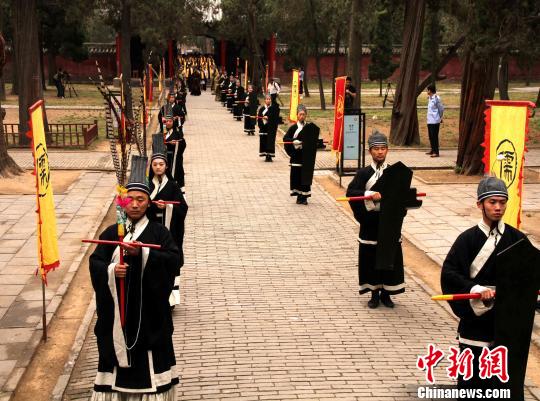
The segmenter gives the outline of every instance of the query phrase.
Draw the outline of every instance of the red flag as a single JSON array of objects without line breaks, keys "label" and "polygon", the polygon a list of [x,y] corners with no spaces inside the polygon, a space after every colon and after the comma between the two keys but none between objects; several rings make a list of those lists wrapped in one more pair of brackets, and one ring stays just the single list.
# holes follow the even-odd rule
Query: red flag
[{"label": "red flag", "polygon": [[344,110],[345,90],[346,76],[345,76],[335,78],[335,92],[336,96],[334,122],[334,132],[333,139],[332,150],[339,152],[341,152],[343,147],[342,138],[343,136]]}]

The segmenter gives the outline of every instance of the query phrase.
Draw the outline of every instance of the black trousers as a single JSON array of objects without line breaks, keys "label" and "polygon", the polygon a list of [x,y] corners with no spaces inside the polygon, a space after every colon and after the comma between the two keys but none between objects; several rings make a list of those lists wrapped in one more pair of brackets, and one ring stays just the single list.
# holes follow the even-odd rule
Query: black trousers
[{"label": "black trousers", "polygon": [[[458,377],[457,388],[462,389],[481,389],[485,391],[487,389],[491,389],[504,388],[503,383],[496,377],[481,379],[479,375],[479,361],[483,348],[475,346],[460,344],[459,345],[460,352],[463,352],[467,348],[469,348],[474,356],[473,363],[473,376],[469,380],[465,381],[461,375]],[[479,398],[460,398],[459,401],[466,400],[476,400]]]},{"label": "black trousers", "polygon": [[440,123],[436,124],[427,124],[428,130],[429,139],[431,147],[431,150],[433,154],[439,154],[439,133]]}]

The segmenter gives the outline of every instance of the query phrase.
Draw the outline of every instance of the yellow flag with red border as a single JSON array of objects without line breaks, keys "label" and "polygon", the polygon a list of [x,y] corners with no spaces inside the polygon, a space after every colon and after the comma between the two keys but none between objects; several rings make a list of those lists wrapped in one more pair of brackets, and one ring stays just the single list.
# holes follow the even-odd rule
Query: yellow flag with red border
[{"label": "yellow flag with red border", "polygon": [[485,122],[484,153],[483,161],[485,173],[499,178],[505,182],[509,197],[503,221],[518,229],[521,222],[521,208],[523,192],[523,171],[529,120],[532,113],[530,109],[535,107],[535,103],[524,101],[499,101],[490,100],[486,101],[488,107],[485,113]]},{"label": "yellow flag with red border", "polygon": [[289,118],[290,122],[297,122],[297,109],[299,102],[299,71],[293,68],[292,73],[291,92],[290,103],[290,107]]},{"label": "yellow flag with red border", "polygon": [[57,241],[56,220],[54,199],[46,141],[44,126],[43,111],[43,101],[42,99],[29,108],[31,131],[33,158],[34,156],[34,171],[36,178],[37,218],[37,241],[39,270],[43,281],[46,283],[46,276],[49,271],[59,266],[59,254]]}]

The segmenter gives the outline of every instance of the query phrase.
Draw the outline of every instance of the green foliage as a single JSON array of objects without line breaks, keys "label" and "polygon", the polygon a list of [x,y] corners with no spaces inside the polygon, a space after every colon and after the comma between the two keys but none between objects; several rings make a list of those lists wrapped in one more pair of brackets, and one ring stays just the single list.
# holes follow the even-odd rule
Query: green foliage
[{"label": "green foliage", "polygon": [[371,61],[368,73],[370,80],[384,80],[390,77],[397,67],[398,65],[392,61],[392,40],[391,42],[392,32],[391,21],[387,9],[384,9],[378,13],[377,20],[373,34],[371,52]]},{"label": "green foliage", "polygon": [[441,24],[440,9],[439,0],[432,0],[427,2],[427,6],[426,15],[423,38],[421,56],[421,69],[431,71],[433,67],[437,65],[440,59],[439,48],[442,38],[444,28]]},{"label": "green foliage", "polygon": [[68,16],[68,10],[59,3],[43,1],[41,2],[39,11],[42,28],[42,38],[44,47],[53,55],[61,55],[72,59],[75,61],[82,61],[88,57],[87,50],[83,45],[85,38],[83,28],[81,24],[78,20]]}]

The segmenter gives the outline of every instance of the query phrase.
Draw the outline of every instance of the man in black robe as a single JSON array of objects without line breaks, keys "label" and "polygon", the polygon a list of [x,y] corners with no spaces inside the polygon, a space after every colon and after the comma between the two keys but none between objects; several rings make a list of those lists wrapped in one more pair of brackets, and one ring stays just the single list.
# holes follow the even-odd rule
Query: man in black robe
[{"label": "man in black robe", "polygon": [[497,377],[483,380],[479,377],[478,363],[483,347],[492,348],[495,340],[495,314],[494,305],[496,274],[496,255],[526,237],[523,233],[509,225],[505,224],[502,219],[506,209],[508,198],[508,192],[504,181],[494,177],[485,177],[479,183],[477,193],[477,206],[482,212],[482,218],[477,225],[460,234],[452,246],[443,264],[441,275],[441,287],[444,294],[478,293],[482,295],[480,299],[453,301],[449,303],[455,315],[460,319],[457,331],[460,350],[470,349],[474,356],[473,377],[465,382],[459,375],[458,388],[482,389],[500,387],[501,383]]},{"label": "man in black robe", "polygon": [[167,149],[167,161],[172,178],[178,183],[183,193],[185,193],[185,185],[183,161],[183,154],[186,148],[186,143],[183,132],[182,127],[176,127],[172,118],[166,118],[166,131],[164,134],[164,139]]},{"label": "man in black robe", "polygon": [[254,90],[253,85],[249,84],[248,87],[248,91],[243,111],[244,115],[244,132],[248,135],[254,135],[256,122],[257,109],[259,105],[259,102],[257,98],[257,95]]},{"label": "man in black robe", "polygon": [[290,159],[290,195],[297,197],[297,204],[308,205],[307,199],[311,196],[311,186],[313,178],[318,137],[320,132],[319,127],[312,123],[306,123],[307,113],[307,108],[303,105],[299,105],[297,109],[297,122],[290,126],[283,138],[285,143],[284,148]]},{"label": "man in black robe", "polygon": [[233,110],[234,102],[236,90],[236,78],[231,74],[229,82],[229,85],[227,89],[227,103],[226,101],[227,110],[231,112],[232,114]]},{"label": "man in black robe", "polygon": [[265,162],[272,162],[273,157],[275,157],[275,147],[276,135],[279,123],[279,116],[280,110],[277,103],[272,103],[270,95],[268,93],[265,97],[265,104],[259,110],[257,119],[259,130],[259,136],[260,140],[259,147],[259,157],[265,157]]},{"label": "man in black robe", "polygon": [[[169,305],[169,297],[180,261],[178,249],[168,230],[160,224],[149,220],[146,216],[149,200],[149,189],[146,183],[145,170],[147,159],[143,157],[143,164],[132,161],[132,172],[126,192],[131,201],[125,208],[127,219],[123,246],[99,244],[89,259],[92,284],[96,295],[97,322],[94,331],[97,338],[99,360],[92,401],[142,400],[151,395],[154,401],[171,401],[175,399],[175,387],[179,383],[172,339],[173,325]],[[125,323],[122,327],[119,307],[122,303],[119,298],[121,278],[125,280]],[[119,241],[117,225],[111,225],[100,236],[100,240]],[[131,242],[160,245],[161,249],[154,249],[131,246]],[[124,263],[120,264],[120,252],[124,253]]]},{"label": "man in black robe", "polygon": [[[179,251],[180,257],[180,264],[170,299],[170,305],[173,308],[180,303],[179,283],[180,275],[180,270],[184,263],[183,243],[184,235],[184,224],[188,209],[188,206],[180,188],[170,174],[167,163],[166,148],[161,134],[153,135],[151,164],[149,172],[149,186],[151,203],[147,214],[150,220],[158,222],[164,225],[170,231]],[[160,203],[160,201],[169,202],[177,202],[177,204],[167,203]]]},{"label": "man in black robe", "polygon": [[167,98],[167,102],[160,109],[158,115],[158,119],[160,127],[160,132],[163,133],[164,124],[167,118],[172,117],[174,122],[174,127],[181,127],[185,119],[185,114],[182,107],[176,100],[176,96],[174,92],[170,92]]},{"label": "man in black robe", "polygon": [[237,80],[236,84],[236,88],[234,100],[233,113],[233,117],[239,122],[242,118],[242,111],[244,106],[244,102],[246,98],[245,90],[242,86],[240,80]]},{"label": "man in black robe", "polygon": [[388,150],[388,141],[385,135],[376,130],[368,139],[369,151],[373,160],[370,166],[359,169],[348,187],[346,195],[350,197],[357,196],[371,196],[373,199],[360,202],[349,202],[355,218],[360,223],[358,272],[359,280],[359,294],[371,292],[371,298],[368,302],[368,308],[377,308],[381,301],[386,307],[393,308],[394,304],[389,295],[405,292],[403,265],[403,258],[401,244],[397,247],[392,271],[376,269],[377,242],[378,238],[381,194],[377,190],[377,182],[383,175],[388,165],[386,158]]}]

